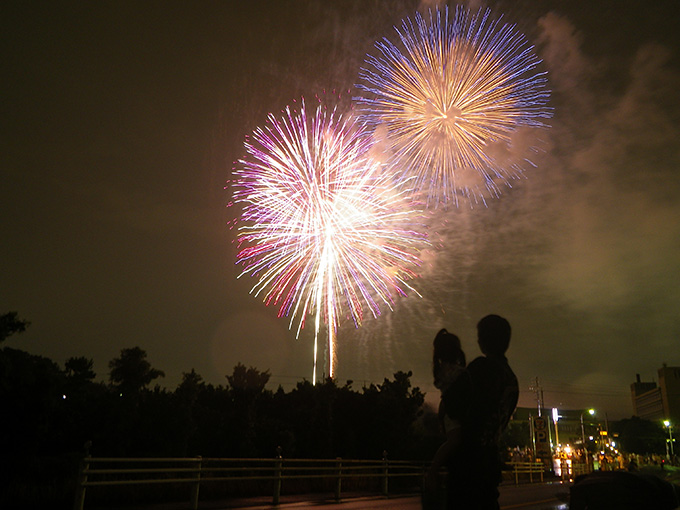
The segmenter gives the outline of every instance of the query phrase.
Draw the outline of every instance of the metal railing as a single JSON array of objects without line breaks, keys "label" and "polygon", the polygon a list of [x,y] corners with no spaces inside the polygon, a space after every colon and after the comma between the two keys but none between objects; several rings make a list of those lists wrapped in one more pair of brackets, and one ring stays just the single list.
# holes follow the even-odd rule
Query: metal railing
[{"label": "metal railing", "polygon": [[[344,482],[373,479],[379,488],[372,490],[388,497],[390,489],[390,480],[407,479],[413,491],[420,490],[429,462],[389,460],[385,457],[379,460],[321,459],[285,459],[281,457],[252,459],[218,458],[98,458],[87,456],[81,461],[73,510],[84,510],[87,489],[96,487],[169,484],[186,485],[190,488],[189,507],[198,510],[199,492],[202,485],[211,484],[269,482],[272,506],[279,505],[282,485],[296,480],[303,481],[324,480],[327,487],[331,487],[335,500],[340,501]],[[535,477],[543,481],[544,466],[541,462],[511,463],[511,473],[516,484],[528,477],[533,484]]]},{"label": "metal railing", "polygon": [[268,481],[272,483],[272,505],[279,504],[282,485],[285,481],[323,479],[330,480],[333,485],[335,499],[340,501],[343,482],[353,479],[378,479],[380,486],[380,494],[389,496],[390,480],[397,478],[412,478],[414,487],[420,487],[428,463],[382,459],[378,460],[318,459],[295,459],[273,458],[247,459],[213,458],[96,458],[87,456],[81,461],[73,510],[84,510],[87,488],[110,486],[167,484],[185,484],[191,487],[190,506],[193,510],[198,508],[200,485],[211,483]]},{"label": "metal railing", "polygon": [[539,461],[534,462],[514,462],[507,464],[512,467],[511,472],[515,482],[518,486],[520,477],[525,478],[523,475],[528,475],[530,484],[534,482],[534,475],[539,477],[540,482],[544,482],[545,465]]},{"label": "metal railing", "polygon": [[563,460],[560,464],[560,470],[562,481],[574,479],[580,475],[591,473],[593,470],[592,464],[580,463],[573,462],[569,463]]}]

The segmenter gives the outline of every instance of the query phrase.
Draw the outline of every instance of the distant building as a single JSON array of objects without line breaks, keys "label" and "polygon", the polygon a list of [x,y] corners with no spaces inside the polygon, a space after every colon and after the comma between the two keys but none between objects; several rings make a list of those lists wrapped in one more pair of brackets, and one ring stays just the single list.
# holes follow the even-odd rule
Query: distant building
[{"label": "distant building", "polygon": [[675,424],[680,424],[680,367],[670,367],[664,366],[658,370],[658,387],[656,382],[642,382],[638,373],[636,377],[637,381],[631,384],[631,393],[634,415],[652,421],[657,421],[668,419]]},{"label": "distant building", "polygon": [[640,418],[656,421],[664,419],[663,402],[660,389],[655,382],[641,382],[640,375],[636,373],[636,382],[631,385],[631,393],[633,408],[633,414]]}]

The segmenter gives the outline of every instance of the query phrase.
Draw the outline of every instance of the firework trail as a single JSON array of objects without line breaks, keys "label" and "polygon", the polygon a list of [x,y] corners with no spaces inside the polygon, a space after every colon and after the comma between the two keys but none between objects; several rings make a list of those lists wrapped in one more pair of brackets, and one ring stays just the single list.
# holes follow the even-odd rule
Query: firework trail
[{"label": "firework trail", "polygon": [[278,316],[290,316],[290,328],[298,318],[297,335],[304,326],[307,315],[315,316],[314,370],[312,379],[315,383],[318,336],[322,318],[328,329],[328,375],[333,378],[335,333],[344,310],[358,328],[363,318],[365,304],[374,317],[379,316],[381,303],[391,309],[395,295],[405,295],[419,265],[418,252],[426,237],[420,231],[415,210],[382,170],[382,165],[371,156],[371,136],[356,120],[319,105],[313,115],[308,115],[303,100],[299,113],[288,108],[280,119],[271,114],[264,128],[257,128],[245,145],[248,156],[240,162],[234,196],[243,208],[238,236],[240,245],[237,260],[244,268],[240,276],[247,274],[258,279],[250,293],[264,294],[264,303],[279,305]]},{"label": "firework trail", "polygon": [[507,24],[491,19],[489,10],[480,10],[476,15],[459,6],[450,20],[448,10],[430,12],[429,21],[416,13],[415,20],[407,19],[396,29],[401,45],[397,46],[386,39],[377,43],[378,56],[368,56],[357,86],[365,93],[357,99],[366,122],[375,132],[375,137],[389,152],[396,177],[416,176],[416,182],[411,187],[426,195],[428,204],[453,201],[457,206],[460,197],[465,197],[471,204],[485,200],[485,196],[498,197],[501,191],[500,184],[510,185],[509,181],[522,175],[523,158],[513,155],[521,150],[528,128],[545,127],[542,120],[551,116],[545,73],[535,71],[540,62],[523,35]]}]

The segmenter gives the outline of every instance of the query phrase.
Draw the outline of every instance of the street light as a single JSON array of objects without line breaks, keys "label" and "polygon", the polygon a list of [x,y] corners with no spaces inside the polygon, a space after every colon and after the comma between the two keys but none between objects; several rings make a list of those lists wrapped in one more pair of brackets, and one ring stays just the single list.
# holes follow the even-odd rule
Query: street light
[{"label": "street light", "polygon": [[[674,440],[672,434],[672,425],[670,421],[665,419],[663,423],[666,428],[667,428],[669,436],[669,438],[667,441],[667,457],[670,459],[673,455],[674,457],[674,449],[673,442]],[[669,451],[668,444],[670,444],[670,457],[669,455]]]},{"label": "street light", "polygon": [[[582,436],[582,443],[584,455],[584,461],[587,466],[588,463],[588,457],[586,445],[585,440],[584,425],[583,418],[585,411],[580,414],[580,421]],[[592,417],[595,413],[595,409],[588,409],[587,411]]]},{"label": "street light", "polygon": [[558,425],[558,421],[561,416],[557,408],[552,408],[552,413],[553,421],[555,429],[555,440],[556,448],[559,448],[560,444],[559,442]]}]

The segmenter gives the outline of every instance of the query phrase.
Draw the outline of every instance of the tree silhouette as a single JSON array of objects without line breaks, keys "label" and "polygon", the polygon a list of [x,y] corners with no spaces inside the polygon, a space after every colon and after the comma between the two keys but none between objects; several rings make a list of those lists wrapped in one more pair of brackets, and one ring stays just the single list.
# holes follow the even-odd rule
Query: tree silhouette
[{"label": "tree silhouette", "polygon": [[18,312],[8,312],[0,316],[0,343],[7,339],[11,335],[25,331],[30,324],[28,321],[18,318]]},{"label": "tree silhouette", "polygon": [[145,388],[154,380],[165,375],[163,371],[152,368],[150,364],[146,359],[147,352],[138,347],[122,349],[119,358],[115,358],[109,362],[110,374],[110,381],[118,390],[124,396],[138,393]]},{"label": "tree silhouette", "polygon": [[527,448],[531,446],[531,432],[529,422],[525,420],[511,420],[500,438],[501,450],[505,450],[515,448]]},{"label": "tree silhouette", "polygon": [[634,416],[628,419],[624,419],[617,422],[612,426],[613,432],[619,433],[619,442],[622,450],[626,452],[633,452],[641,454],[649,454],[654,453],[661,454],[665,452],[665,445],[666,433],[663,429],[660,423],[651,421]]},{"label": "tree silhouette", "polygon": [[175,391],[175,395],[186,405],[191,406],[196,402],[200,393],[205,387],[202,376],[200,375],[192,368],[190,372],[184,372],[182,375],[182,380]]},{"label": "tree silhouette", "polygon": [[64,366],[66,375],[76,386],[80,386],[92,381],[93,381],[96,375],[93,369],[93,360],[83,357],[71,357],[66,361]]},{"label": "tree silhouette", "polygon": [[4,453],[21,451],[25,456],[38,452],[53,452],[59,449],[60,445],[55,443],[53,433],[57,425],[56,414],[62,403],[63,381],[63,373],[57,364],[45,357],[30,354],[17,349],[5,348],[0,351],[0,416],[0,450]]},{"label": "tree silhouette", "polygon": [[384,383],[378,386],[372,385],[364,389],[363,412],[365,417],[364,426],[366,430],[362,450],[367,451],[370,447],[374,450],[387,451],[392,458],[407,458],[413,455],[413,446],[416,442],[414,425],[421,413],[425,395],[416,387],[411,387],[410,379],[412,372],[397,371],[394,375],[394,382],[384,378]]},{"label": "tree silhouette", "polygon": [[175,413],[178,420],[184,428],[185,434],[181,441],[181,446],[184,455],[197,454],[201,453],[201,448],[196,449],[196,443],[200,441],[202,423],[199,422],[201,416],[205,414],[201,410],[201,398],[207,390],[207,386],[202,377],[192,368],[190,372],[184,372],[182,375],[182,380],[176,389],[174,394],[175,398]]},{"label": "tree silhouette", "polygon": [[258,449],[257,438],[259,429],[263,424],[260,418],[263,399],[271,398],[271,392],[265,392],[265,387],[270,377],[269,370],[262,372],[253,367],[247,368],[239,362],[234,368],[231,376],[226,376],[229,383],[229,392],[232,413],[229,419],[229,429],[232,440],[233,450],[235,455],[252,456],[257,455]]},{"label": "tree silhouette", "polygon": [[231,388],[238,392],[243,392],[247,394],[258,394],[263,391],[270,377],[269,370],[262,372],[253,367],[247,368],[239,362],[235,367],[231,376],[227,375],[226,377]]}]

